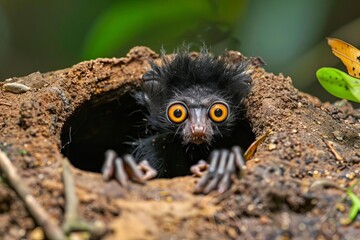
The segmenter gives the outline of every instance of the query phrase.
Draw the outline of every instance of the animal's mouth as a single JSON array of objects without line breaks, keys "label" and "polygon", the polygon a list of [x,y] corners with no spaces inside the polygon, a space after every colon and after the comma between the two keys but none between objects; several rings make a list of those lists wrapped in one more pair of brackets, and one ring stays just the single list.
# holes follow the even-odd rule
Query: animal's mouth
[{"label": "animal's mouth", "polygon": [[185,144],[191,144],[200,145],[209,141],[208,140],[206,137],[202,136],[203,137],[197,136],[186,136],[185,138],[184,136],[182,143]]},{"label": "animal's mouth", "polygon": [[199,145],[205,142],[205,139],[202,137],[197,137],[195,136],[191,138],[189,142]]}]

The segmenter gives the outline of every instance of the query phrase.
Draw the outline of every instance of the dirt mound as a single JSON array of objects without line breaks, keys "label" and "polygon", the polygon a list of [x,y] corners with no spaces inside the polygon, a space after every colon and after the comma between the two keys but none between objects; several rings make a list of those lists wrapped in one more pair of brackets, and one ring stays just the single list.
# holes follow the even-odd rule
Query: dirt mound
[{"label": "dirt mound", "polygon": [[[305,239],[357,239],[360,233],[360,223],[356,221],[349,225],[344,224],[351,206],[343,189],[349,187],[359,178],[360,152],[360,111],[353,109],[349,103],[344,102],[334,105],[321,103],[317,98],[300,92],[294,88],[290,78],[265,72],[253,58],[253,89],[246,101],[246,117],[256,137],[260,137],[268,131],[273,131],[258,148],[247,164],[247,170],[230,191],[221,196],[191,194],[197,178],[191,176],[150,181],[147,185],[131,184],[128,190],[121,189],[114,181],[105,183],[95,171],[99,170],[105,149],[120,146],[127,135],[137,136],[138,131],[134,123],[143,117],[130,95],[139,85],[141,76],[148,67],[148,58],[158,59],[158,55],[146,47],[135,47],[124,58],[100,59],[79,63],[70,68],[47,73],[34,73],[24,77],[7,79],[7,83],[21,83],[31,88],[24,93],[18,94],[6,91],[0,97],[0,148],[9,158],[33,196],[59,225],[64,221],[65,202],[62,175],[62,163],[66,155],[75,166],[72,170],[79,204],[78,211],[80,216],[90,222],[102,222],[109,228],[103,239]],[[0,239],[34,238],[39,232],[32,218],[25,209],[23,202],[4,181],[0,186]],[[227,58],[234,63],[244,57],[237,52],[229,51]],[[352,191],[360,196],[360,187],[356,186]],[[121,147],[117,151],[127,151]]]}]

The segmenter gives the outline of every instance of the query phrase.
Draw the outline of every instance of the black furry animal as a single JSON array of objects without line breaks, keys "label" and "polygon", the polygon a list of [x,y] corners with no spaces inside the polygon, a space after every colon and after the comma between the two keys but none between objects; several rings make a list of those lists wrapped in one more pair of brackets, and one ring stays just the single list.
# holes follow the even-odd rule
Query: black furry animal
[{"label": "black furry animal", "polygon": [[249,137],[243,131],[243,110],[242,102],[251,89],[251,79],[247,72],[249,61],[245,60],[235,64],[227,62],[223,57],[214,57],[204,48],[196,57],[185,50],[180,50],[171,57],[162,56],[162,61],[160,66],[151,61],[151,69],[142,78],[142,91],[136,95],[137,101],[148,109],[147,118],[147,123],[153,135],[139,140],[133,154],[120,157],[112,150],[107,151],[105,163],[103,167],[103,175],[106,180],[113,178],[117,179],[121,185],[127,186],[128,178],[141,182],[156,177],[172,177],[190,174],[192,172],[198,175],[202,175],[202,171],[209,169],[197,185],[195,191],[206,193],[215,190],[222,192],[229,188],[233,177],[245,165],[240,144]]}]

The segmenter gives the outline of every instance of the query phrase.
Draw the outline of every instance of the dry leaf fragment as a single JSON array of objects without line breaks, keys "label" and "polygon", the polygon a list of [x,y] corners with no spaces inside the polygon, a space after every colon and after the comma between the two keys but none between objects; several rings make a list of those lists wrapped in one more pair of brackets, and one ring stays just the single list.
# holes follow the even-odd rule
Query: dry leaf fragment
[{"label": "dry leaf fragment", "polygon": [[244,155],[245,159],[248,160],[251,158],[257,149],[257,147],[272,133],[271,129],[264,134],[262,135],[258,138],[249,146]]},{"label": "dry leaf fragment", "polygon": [[346,67],[348,71],[349,75],[354,76],[352,77],[360,78],[360,50],[353,46],[339,39],[333,38],[328,38],[328,43],[332,49],[333,54],[339,58],[340,58]]}]

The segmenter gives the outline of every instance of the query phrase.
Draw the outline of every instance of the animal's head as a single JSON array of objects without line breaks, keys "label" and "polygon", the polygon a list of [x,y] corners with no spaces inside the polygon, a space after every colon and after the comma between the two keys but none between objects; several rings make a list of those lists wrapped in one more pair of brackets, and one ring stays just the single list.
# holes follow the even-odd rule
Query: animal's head
[{"label": "animal's head", "polygon": [[200,144],[205,143],[210,144],[215,138],[231,134],[232,127],[239,118],[243,109],[242,106],[242,101],[249,92],[251,87],[251,78],[247,73],[247,69],[249,62],[245,60],[234,64],[227,62],[223,57],[214,57],[204,48],[197,57],[187,51],[183,50],[176,53],[171,58],[163,56],[161,64],[158,65],[151,61],[151,69],[143,76],[142,91],[138,97],[141,103],[146,106],[149,112],[148,119],[149,125],[160,132],[171,132],[181,137],[184,143]]}]

